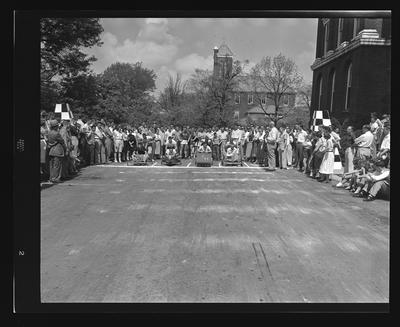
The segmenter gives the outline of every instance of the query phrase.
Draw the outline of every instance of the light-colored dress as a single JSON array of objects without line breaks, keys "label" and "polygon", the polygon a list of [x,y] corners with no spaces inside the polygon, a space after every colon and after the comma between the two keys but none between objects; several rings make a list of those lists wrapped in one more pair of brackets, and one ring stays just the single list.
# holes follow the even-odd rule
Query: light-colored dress
[{"label": "light-colored dress", "polygon": [[332,138],[326,141],[326,151],[322,160],[321,165],[319,171],[322,174],[333,174],[334,170],[334,157],[333,146],[333,142]]}]

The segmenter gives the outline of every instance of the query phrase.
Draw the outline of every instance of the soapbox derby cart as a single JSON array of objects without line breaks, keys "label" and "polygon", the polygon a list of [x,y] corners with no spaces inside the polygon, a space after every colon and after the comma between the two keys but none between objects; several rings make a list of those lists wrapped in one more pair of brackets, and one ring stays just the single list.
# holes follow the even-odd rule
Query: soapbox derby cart
[{"label": "soapbox derby cart", "polygon": [[127,164],[129,166],[140,166],[147,165],[147,163],[151,161],[148,154],[146,150],[146,143],[142,141],[139,141],[137,145],[137,149],[135,153],[132,156],[132,160],[128,161]]},{"label": "soapbox derby cart", "polygon": [[222,146],[221,161],[221,165],[224,166],[228,165],[243,166],[243,155],[242,150],[241,143],[237,141],[229,143],[228,143]]},{"label": "soapbox derby cart", "polygon": [[213,163],[212,154],[211,152],[202,152],[196,151],[194,159],[195,159],[195,166],[200,167],[211,167]]},{"label": "soapbox derby cart", "polygon": [[161,165],[163,165],[163,164],[168,166],[181,165],[181,160],[178,155],[179,154],[165,154],[164,156],[163,154],[161,161]]}]

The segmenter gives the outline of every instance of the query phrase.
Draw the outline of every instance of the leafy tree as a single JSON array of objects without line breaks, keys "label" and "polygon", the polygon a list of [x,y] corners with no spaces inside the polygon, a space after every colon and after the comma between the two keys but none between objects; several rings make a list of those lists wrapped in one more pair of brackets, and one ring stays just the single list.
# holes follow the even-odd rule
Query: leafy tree
[{"label": "leafy tree", "polygon": [[98,97],[99,91],[98,82],[96,76],[92,75],[79,75],[75,77],[67,77],[60,82],[62,89],[61,96],[62,102],[69,103],[74,112],[82,117],[91,117],[94,113],[92,108],[98,104]]},{"label": "leafy tree", "polygon": [[233,94],[238,82],[239,82],[239,77],[243,72],[245,68],[248,63],[248,59],[242,63],[238,61],[233,62],[232,70],[227,70],[223,76],[219,78],[210,78],[212,79],[207,81],[212,83],[209,87],[214,106],[217,110],[217,119],[218,123],[222,125],[226,125],[232,122],[232,118],[233,114],[232,112],[234,103],[233,102]]},{"label": "leafy tree", "polygon": [[71,89],[77,89],[77,85],[82,83],[82,81],[88,79],[88,77],[76,80],[77,77],[86,75],[90,73],[90,64],[96,60],[93,56],[88,58],[81,48],[101,45],[100,35],[103,30],[98,18],[78,18],[74,19],[66,18],[44,18],[40,20],[41,36],[41,104],[42,110],[53,111],[55,103],[65,102],[65,98],[72,92],[75,100],[83,100],[87,97],[85,93],[81,98],[77,98],[78,94]]},{"label": "leafy tree", "polygon": [[151,109],[154,105],[154,101],[149,93],[155,89],[155,81],[156,75],[152,70],[142,67],[142,63],[139,62],[135,64],[123,63],[116,63],[107,68],[102,74],[98,76],[98,93],[99,103],[95,109],[98,114],[108,119],[114,120],[118,123],[124,121],[133,122],[133,120],[140,121],[145,121],[153,114]]},{"label": "leafy tree", "polygon": [[261,99],[258,100],[261,109],[265,112],[266,115],[276,123],[287,116],[290,111],[283,112],[281,109],[281,105],[283,98],[283,96],[289,92],[293,92],[299,88],[303,79],[299,72],[295,63],[292,59],[288,58],[281,54],[279,54],[272,58],[267,56],[265,57],[251,69],[250,80],[256,95],[261,93],[258,92],[261,90],[266,93],[267,97],[273,100],[275,109],[273,114],[267,113],[265,106],[262,103]]},{"label": "leafy tree", "polygon": [[88,57],[82,50],[83,47],[101,46],[100,35],[103,30],[98,18],[44,18],[40,20],[41,32],[41,82],[47,82],[56,77],[62,78],[68,76],[75,76],[79,74],[88,72],[92,62],[96,60],[94,56]]}]

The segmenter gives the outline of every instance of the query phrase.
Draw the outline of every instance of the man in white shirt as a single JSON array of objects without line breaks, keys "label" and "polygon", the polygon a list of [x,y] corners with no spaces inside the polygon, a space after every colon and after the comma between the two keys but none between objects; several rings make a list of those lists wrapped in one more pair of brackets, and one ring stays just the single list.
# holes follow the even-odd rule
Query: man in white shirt
[{"label": "man in white shirt", "polygon": [[390,125],[389,123],[385,123],[384,128],[384,133],[386,134],[381,143],[379,152],[378,152],[377,156],[383,158],[384,155],[388,152],[390,152]]},{"label": "man in white shirt", "polygon": [[232,139],[240,140],[242,136],[242,131],[239,126],[240,125],[236,125],[236,127],[232,132]]},{"label": "man in white shirt", "polygon": [[303,145],[306,140],[307,132],[303,129],[301,125],[299,125],[297,131],[296,135],[297,139],[296,146],[296,152],[297,162],[299,166],[299,171],[303,171],[304,163],[304,153],[303,155],[304,149],[304,145]]},{"label": "man in white shirt", "polygon": [[354,141],[357,146],[357,150],[356,157],[364,159],[371,157],[371,148],[373,144],[374,139],[374,135],[371,133],[369,125],[363,125],[363,134],[358,137]]},{"label": "man in white shirt", "polygon": [[268,163],[268,170],[276,170],[276,164],[275,151],[277,147],[277,143],[279,134],[279,132],[275,125],[273,121],[272,120],[269,124],[269,131],[267,136],[266,139]]}]

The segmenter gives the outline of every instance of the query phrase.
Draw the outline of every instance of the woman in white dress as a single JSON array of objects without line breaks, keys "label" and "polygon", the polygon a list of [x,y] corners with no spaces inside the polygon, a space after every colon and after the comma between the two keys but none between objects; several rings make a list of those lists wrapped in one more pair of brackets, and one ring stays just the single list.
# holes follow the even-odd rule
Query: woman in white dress
[{"label": "woman in white dress", "polygon": [[334,152],[333,154],[334,148],[333,140],[331,137],[330,133],[324,133],[324,139],[326,140],[326,144],[324,154],[319,171],[319,172],[321,176],[319,180],[317,181],[322,182],[330,183],[329,182],[329,175],[333,174],[334,168]]}]

